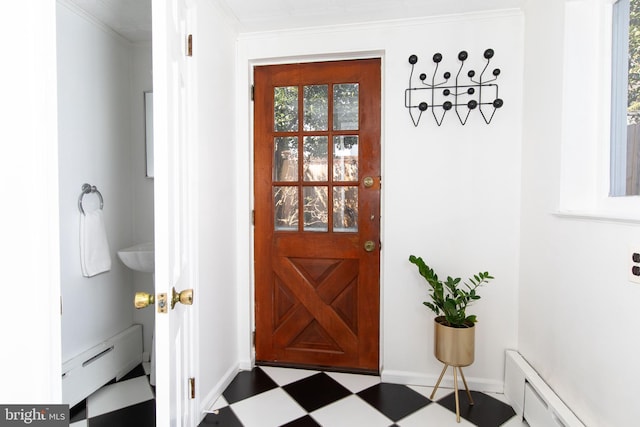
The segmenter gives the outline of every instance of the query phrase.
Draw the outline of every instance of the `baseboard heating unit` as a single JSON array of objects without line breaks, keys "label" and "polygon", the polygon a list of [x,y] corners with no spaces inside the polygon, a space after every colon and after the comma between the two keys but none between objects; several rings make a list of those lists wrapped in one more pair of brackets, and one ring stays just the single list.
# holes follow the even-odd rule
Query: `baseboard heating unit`
[{"label": "baseboard heating unit", "polygon": [[94,347],[63,363],[62,370],[62,389],[63,403],[68,404],[72,407],[113,379],[119,379],[142,362],[142,325],[134,325]]},{"label": "baseboard heating unit", "polygon": [[506,355],[504,395],[514,409],[518,416],[526,420],[530,427],[586,427],[544,381],[531,366],[517,351],[507,350]]}]

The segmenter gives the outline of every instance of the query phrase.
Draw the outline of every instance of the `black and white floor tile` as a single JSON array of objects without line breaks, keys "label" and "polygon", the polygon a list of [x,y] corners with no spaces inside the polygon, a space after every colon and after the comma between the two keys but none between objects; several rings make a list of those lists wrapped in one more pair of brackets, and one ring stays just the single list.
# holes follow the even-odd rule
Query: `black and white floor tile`
[{"label": "black and white floor tile", "polygon": [[453,390],[440,388],[433,402],[429,398],[433,388],[382,383],[379,377],[373,376],[270,367],[257,367],[251,371],[240,371],[201,423],[200,427],[214,426],[235,427],[379,427],[447,426],[514,427],[524,427],[528,425],[517,417],[502,395],[476,392],[471,392],[475,405],[469,405],[466,393],[460,392],[461,422],[457,424],[455,413],[455,399]]},{"label": "black and white floor tile", "polygon": [[[216,426],[229,427],[420,427],[428,426],[447,427],[527,427],[526,422],[521,421],[500,394],[471,392],[476,405],[469,405],[465,391],[460,393],[461,423],[456,423],[454,394],[451,389],[439,388],[434,402],[429,399],[432,388],[384,383],[376,376],[271,367],[257,367],[252,370],[239,372],[200,424],[200,427]],[[155,403],[154,390],[149,384],[147,369],[140,365],[119,381],[108,384],[71,409],[71,427],[155,427]]]},{"label": "black and white floor tile", "polygon": [[155,427],[155,392],[149,383],[148,372],[148,364],[138,366],[117,382],[113,381],[89,396],[86,400],[70,409],[70,427]]}]

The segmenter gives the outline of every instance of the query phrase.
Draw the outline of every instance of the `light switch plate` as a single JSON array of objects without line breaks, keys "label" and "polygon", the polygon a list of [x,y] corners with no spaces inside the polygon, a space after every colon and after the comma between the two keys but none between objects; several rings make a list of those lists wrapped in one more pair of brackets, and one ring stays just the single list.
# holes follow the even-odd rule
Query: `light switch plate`
[{"label": "light switch plate", "polygon": [[628,280],[631,282],[640,284],[640,245],[636,245],[634,246],[630,246],[628,254]]}]

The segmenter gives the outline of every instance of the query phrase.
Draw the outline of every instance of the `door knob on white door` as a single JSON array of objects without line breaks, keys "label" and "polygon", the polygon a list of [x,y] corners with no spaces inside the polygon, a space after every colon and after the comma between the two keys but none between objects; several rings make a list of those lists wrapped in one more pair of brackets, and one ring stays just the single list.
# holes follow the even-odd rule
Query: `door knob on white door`
[{"label": "door knob on white door", "polygon": [[186,289],[178,293],[173,287],[172,292],[171,309],[174,309],[176,303],[180,302],[185,305],[193,305],[193,289]]}]

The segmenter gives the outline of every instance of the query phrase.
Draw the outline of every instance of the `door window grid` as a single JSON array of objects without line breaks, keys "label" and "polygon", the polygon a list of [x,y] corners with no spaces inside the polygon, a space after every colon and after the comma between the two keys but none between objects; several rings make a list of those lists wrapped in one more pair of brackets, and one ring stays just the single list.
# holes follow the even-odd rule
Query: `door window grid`
[{"label": "door window grid", "polygon": [[[358,232],[358,179],[359,87],[357,83],[342,84],[274,87],[274,125],[273,190],[274,224],[275,231]],[[299,212],[303,213],[303,222],[299,221]]]}]

